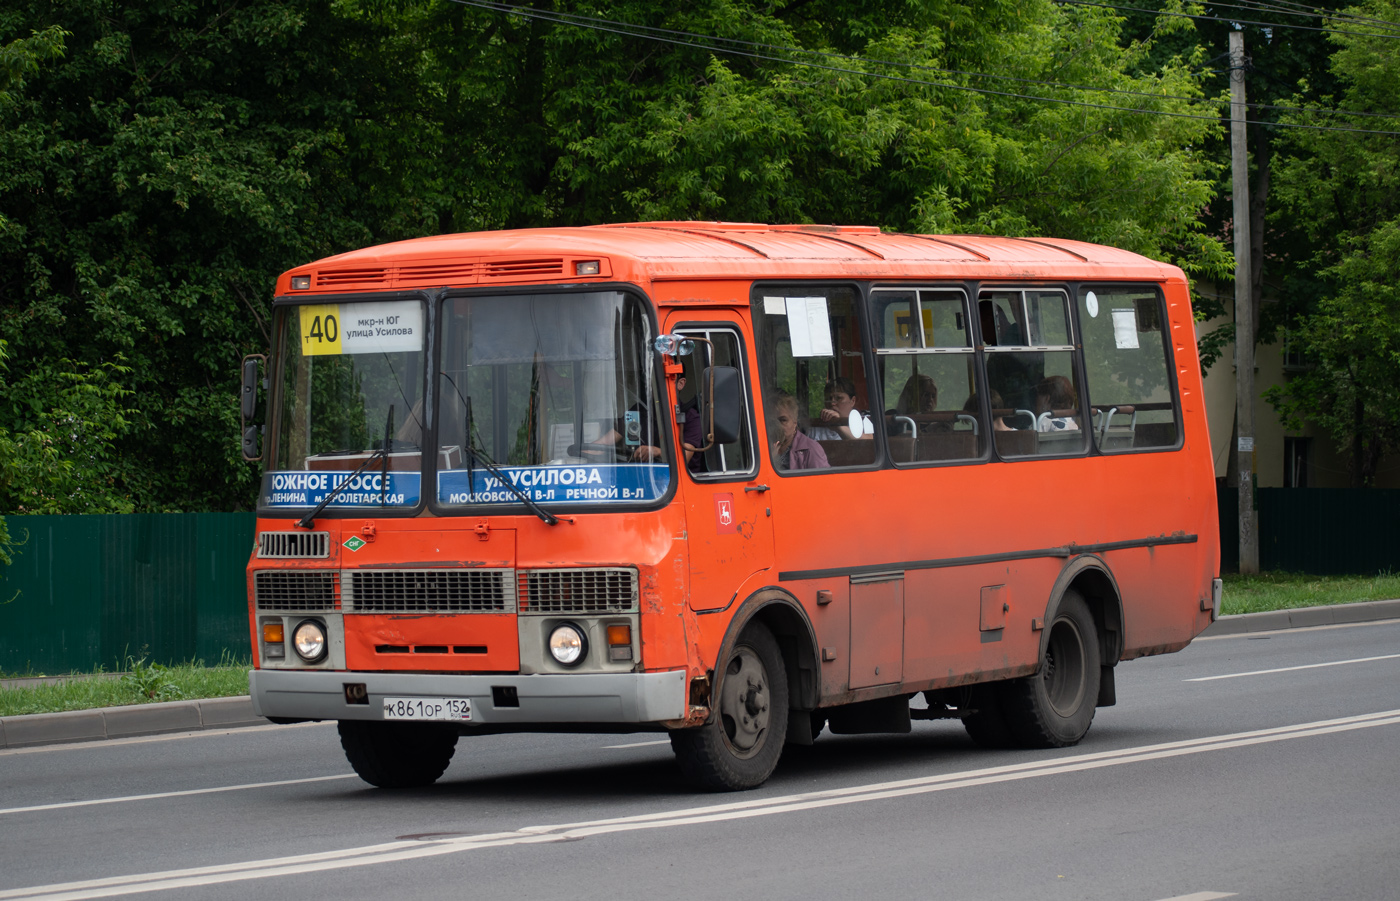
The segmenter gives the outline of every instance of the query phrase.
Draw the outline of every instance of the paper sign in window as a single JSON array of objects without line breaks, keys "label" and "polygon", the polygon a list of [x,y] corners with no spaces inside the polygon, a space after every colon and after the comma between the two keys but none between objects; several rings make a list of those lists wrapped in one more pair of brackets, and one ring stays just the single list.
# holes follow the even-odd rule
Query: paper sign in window
[{"label": "paper sign in window", "polygon": [[826,297],[788,297],[785,302],[793,357],[829,357],[833,354]]},{"label": "paper sign in window", "polygon": [[784,297],[765,296],[763,299],[765,315],[786,315],[786,306]]},{"label": "paper sign in window", "polygon": [[1136,312],[1132,307],[1125,309],[1113,309],[1111,313],[1116,347],[1120,349],[1138,349],[1139,345]]}]

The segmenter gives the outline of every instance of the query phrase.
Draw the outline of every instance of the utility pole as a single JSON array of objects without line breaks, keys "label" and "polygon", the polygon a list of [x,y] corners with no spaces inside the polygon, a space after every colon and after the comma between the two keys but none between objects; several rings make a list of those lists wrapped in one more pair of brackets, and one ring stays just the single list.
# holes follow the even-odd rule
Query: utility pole
[{"label": "utility pole", "polygon": [[1233,199],[1233,231],[1235,260],[1235,350],[1236,362],[1239,541],[1239,570],[1243,575],[1259,572],[1258,539],[1254,524],[1253,485],[1254,431],[1254,336],[1249,198],[1248,193],[1248,159],[1246,135],[1246,104],[1244,35],[1239,31],[1230,31],[1229,36],[1231,103],[1231,132]]}]

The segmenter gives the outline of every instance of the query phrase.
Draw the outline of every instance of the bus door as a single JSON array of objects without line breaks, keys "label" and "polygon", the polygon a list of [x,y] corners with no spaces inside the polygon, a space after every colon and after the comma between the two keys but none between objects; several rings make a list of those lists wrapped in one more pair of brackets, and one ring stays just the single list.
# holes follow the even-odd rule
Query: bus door
[{"label": "bus door", "polygon": [[726,608],[749,578],[773,566],[772,521],[766,486],[758,484],[757,445],[749,377],[742,332],[730,313],[697,314],[689,310],[668,319],[666,331],[701,338],[692,354],[680,356],[684,383],[676,380],[677,433],[683,440],[688,430],[692,446],[703,447],[708,429],[703,420],[697,429],[698,397],[707,366],[735,367],[740,375],[743,408],[739,440],[690,454],[681,468],[680,495],[686,508],[690,566],[690,605],[698,611]]}]

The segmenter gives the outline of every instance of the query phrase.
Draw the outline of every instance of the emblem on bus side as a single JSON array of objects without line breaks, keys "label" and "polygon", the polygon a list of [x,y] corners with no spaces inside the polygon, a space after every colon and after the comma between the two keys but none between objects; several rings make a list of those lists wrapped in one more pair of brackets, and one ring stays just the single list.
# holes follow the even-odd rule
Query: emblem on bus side
[{"label": "emblem on bus side", "polygon": [[352,535],[352,536],[343,542],[343,546],[347,548],[352,552],[357,551],[367,543],[367,542],[357,536]]},{"label": "emblem on bus side", "polygon": [[717,533],[737,533],[737,525],[734,508],[734,499],[732,493],[719,493],[715,495]]}]

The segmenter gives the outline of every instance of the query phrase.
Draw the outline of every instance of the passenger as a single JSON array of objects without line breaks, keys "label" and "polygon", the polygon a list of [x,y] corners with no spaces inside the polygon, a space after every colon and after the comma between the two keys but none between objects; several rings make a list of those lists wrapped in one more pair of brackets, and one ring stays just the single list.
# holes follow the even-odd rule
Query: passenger
[{"label": "passenger", "polygon": [[[990,405],[994,431],[1014,431],[1010,426],[1006,425],[1002,416],[996,414],[997,409],[1002,409],[1003,401],[1000,394],[995,389],[991,389],[989,393]],[[976,417],[980,417],[980,402],[978,394],[974,391],[968,398],[963,407],[963,411]]]},{"label": "passenger", "polygon": [[855,390],[853,382],[849,378],[837,377],[827,382],[825,386],[825,405],[819,415],[825,425],[813,428],[809,437],[820,440],[863,439],[873,439],[874,427],[868,415],[861,413],[861,434],[853,434],[849,424],[850,413],[855,409]]},{"label": "passenger", "polygon": [[[625,455],[633,462],[664,462],[666,458],[660,444],[662,436],[650,419],[649,410],[645,402],[638,402],[629,408],[629,412],[636,412],[638,416],[638,431],[641,443],[627,450],[625,445],[617,450],[618,455]],[[697,449],[705,443],[703,427],[699,415],[697,398],[693,398],[682,406],[680,411],[685,418],[681,426],[683,451],[688,468],[692,471],[703,471],[704,460],[702,455],[697,455]],[[619,423],[595,442],[594,446],[602,445],[615,446],[622,444],[626,421]],[[682,376],[676,380],[676,391],[678,396],[687,380]],[[584,456],[601,453],[586,446],[583,451]]]},{"label": "passenger", "polygon": [[813,439],[799,430],[798,405],[796,398],[788,393],[779,393],[773,408],[777,426],[777,438],[772,447],[772,455],[775,468],[781,470],[799,470],[829,468],[830,464],[822,447]]},{"label": "passenger", "polygon": [[1079,426],[1075,415],[1055,415],[1077,410],[1077,401],[1073,385],[1067,377],[1057,375],[1044,378],[1036,385],[1036,430],[1042,432],[1077,430]]},{"label": "passenger", "polygon": [[934,413],[937,409],[938,389],[933,379],[929,375],[915,374],[908,379],[896,403],[896,413],[908,415],[913,414]]}]

